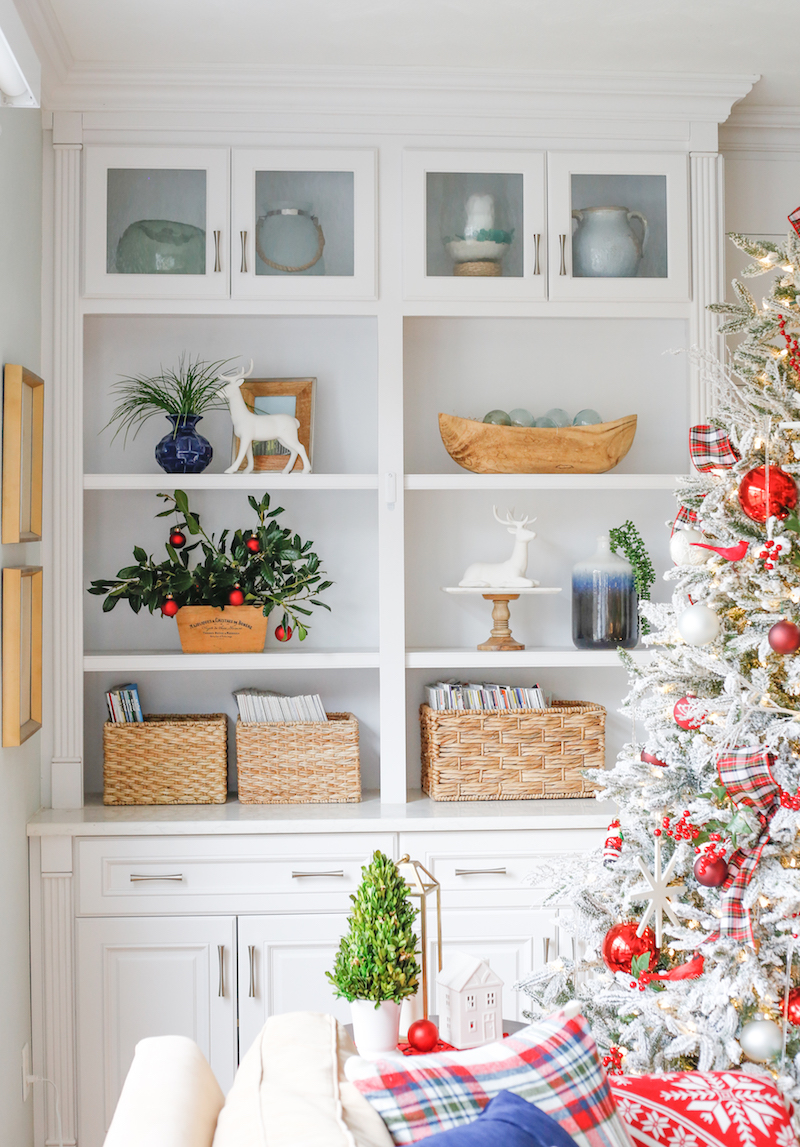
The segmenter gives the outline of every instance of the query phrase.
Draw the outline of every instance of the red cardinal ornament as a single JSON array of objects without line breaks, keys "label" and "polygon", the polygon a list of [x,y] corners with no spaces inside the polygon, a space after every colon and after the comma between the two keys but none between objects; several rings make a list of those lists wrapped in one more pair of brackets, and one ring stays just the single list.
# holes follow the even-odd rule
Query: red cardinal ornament
[{"label": "red cardinal ornament", "polygon": [[254,537],[252,537],[246,540],[246,547],[252,552],[257,554],[260,550],[260,543],[258,539]]},{"label": "red cardinal ornament", "polygon": [[636,935],[639,922],[631,921],[615,925],[607,932],[602,944],[601,953],[603,961],[611,972],[621,971],[630,974],[633,960],[638,956],[645,954],[650,955],[647,971],[652,971],[658,960],[659,950],[656,944],[654,932],[647,926],[641,937]]},{"label": "red cardinal ornament", "polygon": [[[749,471],[741,481],[738,492],[738,496],[741,507],[745,514],[754,521],[765,523],[768,517],[785,519],[798,503],[798,491],[794,479],[779,467],[771,466],[767,469],[762,465]],[[769,491],[767,495],[767,475],[769,479]]]},{"label": "red cardinal ornament", "polygon": [[673,715],[676,722],[680,727],[686,730],[695,730],[699,729],[705,719],[704,715],[694,718],[687,716],[687,711],[689,703],[695,699],[693,695],[687,695],[678,700],[673,709]]},{"label": "red cardinal ornament", "polygon": [[186,542],[186,538],[182,531],[176,529],[170,534],[169,541],[172,546],[177,549],[181,548]]},{"label": "red cardinal ornament", "polygon": [[244,594],[238,586],[228,594],[228,603],[232,606],[239,606],[243,605],[245,598]]},{"label": "red cardinal ornament", "polygon": [[730,562],[736,562],[742,559],[746,555],[748,548],[748,542],[743,540],[733,547],[721,547],[698,542],[689,543],[694,547],[712,551]]},{"label": "red cardinal ornament", "polygon": [[424,1053],[431,1052],[435,1047],[439,1039],[439,1032],[436,1026],[431,1020],[421,1019],[412,1023],[408,1029],[407,1038],[408,1044],[417,1051]]},{"label": "red cardinal ornament", "polygon": [[177,613],[179,609],[178,603],[171,597],[168,597],[161,606],[162,615],[169,617],[174,617]]},{"label": "red cardinal ornament", "polygon": [[664,768],[667,767],[666,763],[645,749],[641,751],[640,757],[641,761],[656,766]]},{"label": "red cardinal ornament", "polygon": [[768,634],[768,641],[771,648],[779,654],[787,654],[794,653],[800,646],[800,627],[787,620],[782,620],[771,627]]},{"label": "red cardinal ornament", "polygon": [[796,986],[790,989],[786,1003],[785,1013],[790,1023],[796,1026],[800,1026],[800,987]]},{"label": "red cardinal ornament", "polygon": [[706,887],[721,887],[728,875],[728,864],[724,856],[713,853],[700,855],[694,863],[693,870],[698,883]]}]

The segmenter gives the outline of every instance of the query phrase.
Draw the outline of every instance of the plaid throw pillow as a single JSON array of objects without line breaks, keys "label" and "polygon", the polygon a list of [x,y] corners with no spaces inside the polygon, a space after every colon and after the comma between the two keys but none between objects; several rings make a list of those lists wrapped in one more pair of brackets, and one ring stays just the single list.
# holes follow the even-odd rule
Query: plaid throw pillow
[{"label": "plaid throw pillow", "polygon": [[503,1040],[463,1051],[455,1051],[411,1058],[370,1061],[354,1057],[346,1062],[346,1075],[382,1116],[396,1145],[412,1144],[440,1132],[472,1122],[500,1091],[511,1091],[550,1114],[581,1147],[631,1147],[625,1128],[619,1118],[588,1025],[581,1015],[569,1020],[560,1013],[527,1027]]},{"label": "plaid throw pillow", "polygon": [[656,1075],[614,1077],[610,1084],[620,1114],[626,1124],[636,1147],[798,1147],[788,1112],[779,1093],[769,1078],[732,1071],[713,1073],[687,1072]]}]

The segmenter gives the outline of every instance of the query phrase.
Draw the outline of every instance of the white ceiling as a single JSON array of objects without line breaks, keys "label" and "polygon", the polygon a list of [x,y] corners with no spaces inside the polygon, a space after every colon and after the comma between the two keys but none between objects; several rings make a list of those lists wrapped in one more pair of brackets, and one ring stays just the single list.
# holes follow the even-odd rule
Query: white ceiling
[{"label": "white ceiling", "polygon": [[800,106],[800,70],[796,64],[800,35],[800,4],[783,0],[377,0],[15,0],[35,39],[44,39],[56,72],[94,66],[146,67],[157,70],[207,65],[254,68],[303,67],[322,65],[501,69],[513,71],[675,72],[703,74],[760,73],[763,77],[746,103]]}]

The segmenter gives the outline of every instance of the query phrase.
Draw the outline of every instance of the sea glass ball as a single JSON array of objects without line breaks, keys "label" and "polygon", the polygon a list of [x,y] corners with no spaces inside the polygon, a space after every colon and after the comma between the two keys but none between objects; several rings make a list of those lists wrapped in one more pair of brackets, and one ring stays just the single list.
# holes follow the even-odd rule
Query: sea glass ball
[{"label": "sea glass ball", "polygon": [[594,410],[590,408],[585,408],[578,412],[573,420],[573,425],[577,426],[594,425],[602,422],[601,416]]},{"label": "sea glass ball", "polygon": [[499,409],[495,409],[486,414],[483,420],[484,423],[487,423],[506,426],[511,425],[511,420],[508,413]]},{"label": "sea glass ball", "polygon": [[544,417],[551,419],[554,424],[559,427],[567,426],[571,424],[571,419],[567,412],[561,408],[552,408],[546,412]]},{"label": "sea glass ball", "polygon": [[531,427],[535,425],[535,419],[531,412],[524,408],[514,408],[509,413],[509,417],[512,425],[523,427]]},{"label": "sea glass ball", "polygon": [[555,428],[557,424],[550,418],[546,416],[543,416],[536,419],[535,422],[536,427],[547,428]]}]

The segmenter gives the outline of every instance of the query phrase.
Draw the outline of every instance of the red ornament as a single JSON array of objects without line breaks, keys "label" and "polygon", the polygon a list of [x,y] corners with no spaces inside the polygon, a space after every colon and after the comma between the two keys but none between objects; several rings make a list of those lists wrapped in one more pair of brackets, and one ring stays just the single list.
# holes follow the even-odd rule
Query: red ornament
[{"label": "red ornament", "polygon": [[800,987],[796,986],[790,989],[786,1003],[785,1013],[790,1023],[796,1026],[800,1026]]},{"label": "red ornament", "polygon": [[728,864],[724,856],[712,853],[700,855],[696,860],[693,868],[694,874],[699,884],[703,886],[716,888],[723,884],[728,875]]},{"label": "red ornament", "polygon": [[704,716],[692,718],[686,715],[689,702],[695,700],[694,695],[686,695],[677,701],[673,709],[673,715],[676,722],[680,727],[686,730],[696,730],[700,728],[705,718]]},{"label": "red ornament", "polygon": [[186,542],[186,538],[182,531],[176,529],[170,534],[169,541],[172,546],[177,549],[181,548]]},{"label": "red ornament", "polygon": [[659,950],[656,944],[654,932],[649,927],[645,928],[641,937],[636,935],[638,924],[635,920],[615,925],[607,932],[602,944],[601,953],[604,962],[611,972],[620,971],[630,975],[633,961],[637,956],[648,954],[650,958],[646,971],[652,971],[658,960]]},{"label": "red ornament", "polygon": [[736,546],[728,547],[721,547],[698,542],[690,543],[694,547],[706,549],[712,551],[730,562],[736,562],[742,559],[748,551],[748,541],[742,540]]},{"label": "red ornament", "polygon": [[666,763],[661,760],[656,756],[648,751],[644,749],[641,752],[640,757],[641,761],[656,766],[664,768],[667,767]]},{"label": "red ornament", "polygon": [[767,471],[763,465],[751,470],[745,475],[740,484],[738,494],[740,505],[745,514],[754,521],[765,523],[768,516],[785,519],[798,504],[798,491],[794,478],[776,466],[769,466],[769,494],[767,498]]},{"label": "red ornament", "polygon": [[241,589],[237,586],[228,594],[228,601],[231,606],[240,606],[244,604],[245,596]]},{"label": "red ornament", "polygon": [[768,641],[771,648],[779,654],[787,654],[794,653],[800,646],[800,627],[787,620],[782,620],[771,627],[768,634]]},{"label": "red ornament", "polygon": [[179,609],[178,603],[170,596],[164,602],[161,607],[162,615],[169,617],[174,617],[177,613]]},{"label": "red ornament", "polygon": [[260,550],[260,543],[258,538],[252,537],[246,540],[246,547],[252,552],[257,554]]},{"label": "red ornament", "polygon": [[292,636],[293,632],[292,628],[288,625],[285,629],[283,625],[278,625],[275,630],[275,635],[278,640],[282,642],[290,640]]},{"label": "red ornament", "polygon": [[439,1039],[439,1033],[437,1027],[431,1020],[421,1019],[412,1023],[408,1029],[407,1038],[408,1044],[417,1051],[424,1053],[432,1051],[435,1047]]}]

